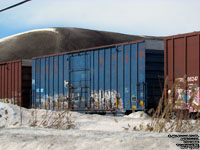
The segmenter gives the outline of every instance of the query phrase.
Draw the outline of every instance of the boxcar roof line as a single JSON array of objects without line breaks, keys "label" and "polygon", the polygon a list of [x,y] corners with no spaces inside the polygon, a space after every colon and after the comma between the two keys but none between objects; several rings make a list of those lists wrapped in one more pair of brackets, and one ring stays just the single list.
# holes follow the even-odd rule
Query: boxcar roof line
[{"label": "boxcar roof line", "polygon": [[175,35],[173,35],[165,37],[165,40],[168,40],[176,38],[181,38],[189,36],[192,36],[200,34],[200,31],[195,31],[190,33],[186,33]]},{"label": "boxcar roof line", "polygon": [[2,62],[0,62],[0,65],[5,65],[6,64],[18,62],[22,62],[22,66],[31,66],[32,64],[32,60],[30,59],[19,59],[15,60],[8,61]]},{"label": "boxcar roof line", "polygon": [[72,53],[76,52],[87,51],[101,49],[101,48],[114,47],[119,45],[126,44],[137,43],[145,41],[146,40],[138,40],[134,41],[126,42],[114,44],[106,45],[95,47],[81,49],[69,51],[67,52],[63,52],[57,53],[46,55],[34,57],[31,59],[43,58],[44,57],[55,56],[59,55]]}]

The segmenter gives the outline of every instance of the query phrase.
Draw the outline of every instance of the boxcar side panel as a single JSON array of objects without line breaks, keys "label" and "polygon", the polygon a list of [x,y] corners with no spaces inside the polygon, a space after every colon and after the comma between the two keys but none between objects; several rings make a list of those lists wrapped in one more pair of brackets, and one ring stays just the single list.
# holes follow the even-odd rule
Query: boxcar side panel
[{"label": "boxcar side panel", "polygon": [[12,97],[11,93],[12,95],[12,67],[11,69],[12,64],[10,62],[8,65],[8,98],[11,102]]},{"label": "boxcar side panel", "polygon": [[36,70],[35,63],[36,65],[36,61],[34,58],[32,61],[32,108],[35,108],[36,104],[35,105],[36,96],[35,98],[36,94],[36,80],[35,76]]},{"label": "boxcar side panel", "polygon": [[41,61],[41,65],[40,63],[41,67],[40,65],[41,69],[40,72],[41,76],[40,80],[41,84],[41,90],[40,88],[41,92],[40,90],[41,94],[41,103],[42,107],[46,108],[45,93],[46,89],[45,88],[45,58],[42,58]]},{"label": "boxcar side panel", "polygon": [[[175,92],[173,99],[175,103],[182,103],[181,107],[183,107],[190,110],[191,111],[198,111],[200,105],[199,94],[199,71],[200,73],[199,66],[200,62],[199,61],[200,55],[199,50],[200,52],[200,34],[199,32],[195,32],[193,33],[192,33],[180,35],[168,37],[165,40],[165,58],[166,62],[165,69],[165,77],[169,76],[168,77],[169,79],[168,90],[168,94],[172,92],[171,91],[172,85],[176,82],[174,81],[179,81],[177,87],[174,92]],[[189,105],[189,100],[192,95],[192,87],[195,87],[197,94],[193,100],[193,104]],[[184,77],[186,77],[186,83],[184,83]]]},{"label": "boxcar side panel", "polygon": [[49,58],[45,58],[45,93],[44,91],[45,95],[45,104],[46,108],[50,108],[49,93],[49,88],[50,90],[49,85],[49,73],[50,75],[49,70]]},{"label": "boxcar side panel", "polygon": [[34,58],[33,69],[33,79],[36,85],[33,84],[33,92],[36,91],[34,97],[37,107],[45,107],[40,102],[42,97],[45,101],[48,109],[61,109],[69,108],[74,110],[87,111],[112,111],[125,112],[133,109],[138,110],[144,110],[146,105],[146,75],[146,55],[145,42],[141,42],[137,43],[128,43],[124,44],[85,51],[69,53],[39,58]]},{"label": "boxcar side panel", "polygon": [[145,57],[146,53],[145,51],[145,47],[144,43],[139,43],[138,48],[138,81],[137,85],[138,91],[137,108],[138,109],[145,109],[144,106],[145,108],[146,98],[146,94],[145,81],[146,83],[145,77],[146,79],[145,74]]},{"label": "boxcar side panel", "polygon": [[22,92],[21,88],[22,88],[21,82],[21,78],[22,64],[21,60],[16,60],[18,61],[11,61],[0,64],[0,99],[2,102],[11,103],[19,105],[21,104],[22,96]]},{"label": "boxcar side panel", "polygon": [[130,70],[131,74],[130,77],[131,77],[130,79],[131,83],[130,81],[131,87],[131,102],[132,108],[130,109],[137,109],[137,103],[138,91],[137,87],[138,79],[138,64],[137,66],[138,62],[138,44],[133,44],[132,43],[130,52],[131,54],[130,53],[131,60],[130,58],[131,63],[130,68],[131,72]]}]

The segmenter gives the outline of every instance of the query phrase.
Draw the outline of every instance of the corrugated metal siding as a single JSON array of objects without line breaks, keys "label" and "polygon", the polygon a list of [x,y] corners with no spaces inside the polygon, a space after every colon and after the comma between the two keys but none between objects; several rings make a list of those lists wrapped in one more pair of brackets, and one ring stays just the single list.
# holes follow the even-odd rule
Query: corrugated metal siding
[{"label": "corrugated metal siding", "polygon": [[21,101],[21,61],[12,61],[14,62],[9,62],[1,64],[0,65],[0,77],[1,75],[0,82],[1,86],[0,95],[0,100],[3,102],[7,102],[19,105]]},{"label": "corrugated metal siding", "polygon": [[[182,82],[180,84],[173,98],[175,102],[178,101],[184,101],[186,106],[184,107],[189,108],[188,102],[191,96],[191,87],[195,84],[196,84],[197,96],[196,94],[194,105],[200,106],[199,95],[199,82],[200,82],[199,78],[200,70],[199,71],[200,63],[200,52],[199,54],[200,48],[200,34],[199,32],[196,32],[192,33],[167,37],[165,40],[165,77],[167,77],[168,75],[169,83],[166,88],[168,88],[168,93],[169,91],[172,86],[175,82],[176,78],[182,80],[185,74],[187,78],[187,82],[185,86]],[[181,100],[178,90],[180,91],[184,91],[184,96]],[[192,108],[191,111],[195,111]]]},{"label": "corrugated metal siding", "polygon": [[146,101],[146,88],[143,86],[146,81],[146,61],[145,59],[146,55],[145,42],[132,43],[128,43],[114,46],[105,47],[97,49],[79,52],[69,53],[38,58],[34,58],[32,61],[32,91],[33,95],[32,101],[33,107],[36,107],[52,109],[61,109],[70,108],[76,110],[109,111],[118,111],[123,112],[127,110],[132,110],[132,108],[139,110],[146,109],[143,105]]},{"label": "corrugated metal siding", "polygon": [[[0,101],[3,102],[10,103],[18,105],[21,105],[25,107],[29,107],[28,104],[30,102],[31,86],[31,67],[30,65],[25,67],[26,68],[24,71],[24,67],[22,65],[23,60],[19,60],[15,61],[11,61],[2,63],[0,63]],[[24,96],[24,101],[22,101],[22,98],[24,94],[27,96]],[[28,72],[28,76],[26,76],[27,74]],[[26,91],[28,90],[29,92]],[[28,92],[28,97],[27,95]],[[24,77],[25,75],[25,79]]]}]

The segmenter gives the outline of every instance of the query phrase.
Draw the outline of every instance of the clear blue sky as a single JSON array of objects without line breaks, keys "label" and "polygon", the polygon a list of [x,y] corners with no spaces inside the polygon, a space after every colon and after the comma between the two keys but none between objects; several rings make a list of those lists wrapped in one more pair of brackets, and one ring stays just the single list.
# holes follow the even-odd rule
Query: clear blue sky
[{"label": "clear blue sky", "polygon": [[[0,13],[0,38],[1,38],[18,33],[34,29],[49,27],[75,27],[91,29],[117,32],[129,34],[146,35],[163,36],[176,34],[196,31],[200,31],[200,21],[199,17],[200,11],[200,0],[33,0],[15,8]],[[4,8],[13,4],[23,1],[24,0],[0,0],[0,9]]]}]

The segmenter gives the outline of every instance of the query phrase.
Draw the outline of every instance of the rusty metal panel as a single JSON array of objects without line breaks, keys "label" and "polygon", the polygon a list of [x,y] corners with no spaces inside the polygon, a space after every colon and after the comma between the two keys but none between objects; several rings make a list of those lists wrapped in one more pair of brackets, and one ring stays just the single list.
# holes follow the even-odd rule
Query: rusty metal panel
[{"label": "rusty metal panel", "polygon": [[168,69],[169,76],[169,84],[172,85],[174,81],[174,70],[173,72],[174,68],[174,61],[173,56],[174,58],[173,53],[173,40],[169,40],[167,44],[168,44],[168,49],[169,47],[168,52],[168,56],[169,54],[168,58],[167,62],[168,60],[168,64],[169,70]]},{"label": "rusty metal panel", "polygon": [[2,70],[1,74],[2,76],[1,80],[2,78],[1,83],[1,90],[2,98],[5,98],[5,65],[3,65],[2,68],[1,72]]},{"label": "rusty metal panel", "polygon": [[174,53],[174,71],[175,69],[174,76],[175,78],[179,78],[184,76],[184,61],[185,63],[184,56],[184,38],[177,38],[179,39],[174,39],[174,50],[175,48]]},{"label": "rusty metal panel", "polygon": [[8,99],[11,99],[12,97],[11,92],[12,94],[11,82],[12,84],[12,80],[11,76],[12,78],[11,70],[12,72],[11,67],[11,63],[9,63],[8,66],[8,83],[7,81],[8,85]]},{"label": "rusty metal panel", "polygon": [[[187,72],[188,78],[193,77],[199,77],[199,58],[200,60],[199,55],[199,37],[198,35],[196,36],[187,37],[187,61],[186,65],[187,63],[186,69],[187,67]],[[187,82],[191,82],[191,81],[198,84],[199,82],[199,78],[196,79],[198,80],[192,81],[194,80],[190,80]]]},{"label": "rusty metal panel", "polygon": [[5,91],[5,96],[8,100],[8,64],[6,64],[5,67],[5,85],[4,83]]},{"label": "rusty metal panel", "polygon": [[21,105],[22,99],[21,95],[22,87],[22,73],[21,75],[22,71],[22,64],[21,60],[18,64],[18,105],[22,106]]},{"label": "rusty metal panel", "polygon": [[[200,64],[199,59],[200,61],[200,41],[199,36],[200,38],[200,32],[193,32],[193,33],[171,36],[166,38],[165,41],[165,78],[168,76],[169,81],[167,86],[168,97],[171,92],[172,85],[176,82],[174,81],[179,81],[179,82],[174,91],[173,97],[173,101],[176,103],[180,103],[182,104],[182,108],[188,109],[191,111],[200,111],[200,110],[195,109],[200,105],[200,97],[199,93],[200,93],[199,89],[200,83],[199,85]],[[195,88],[196,94],[192,104],[189,104],[189,101],[192,95],[192,88]],[[184,80],[184,76],[186,80],[185,82]]]},{"label": "rusty metal panel", "polygon": [[15,79],[15,65],[16,64],[12,63],[11,64],[12,68],[11,66],[12,69],[11,70],[12,82],[11,95],[12,95],[11,102],[12,103],[14,104],[15,103],[14,99],[15,101],[14,96],[15,98],[14,94],[15,95],[14,91],[15,85],[15,81],[14,83]]},{"label": "rusty metal panel", "polygon": [[[31,88],[31,75],[27,78],[30,78],[30,79],[26,80],[28,79],[22,80],[22,79],[23,74],[31,73],[31,70],[30,61],[17,60],[15,61],[11,61],[0,63],[0,101],[14,104],[21,105],[22,99],[23,94],[21,93],[26,93],[27,95],[27,92],[23,92],[27,90],[28,90],[30,95]],[[25,67],[29,69],[28,70],[22,74],[22,69],[24,66],[22,66],[22,61],[24,65],[25,64]],[[23,100],[26,101],[30,101],[30,98],[28,100],[26,95],[26,99]],[[27,85],[28,84],[30,85],[28,86],[23,86],[23,90],[22,87],[23,84]],[[27,105],[24,107],[28,107]],[[29,89],[26,88],[28,87]],[[28,96],[29,98],[30,96]]]},{"label": "rusty metal panel", "polygon": [[2,66],[0,64],[0,101],[2,98]]},{"label": "rusty metal panel", "polygon": [[19,105],[18,96],[18,84],[19,80],[18,82],[19,76],[18,78],[19,73],[17,72],[19,72],[18,63],[16,63],[18,62],[14,63],[15,75],[14,73],[15,81],[14,79],[15,84],[14,91],[14,103],[18,105]]}]

